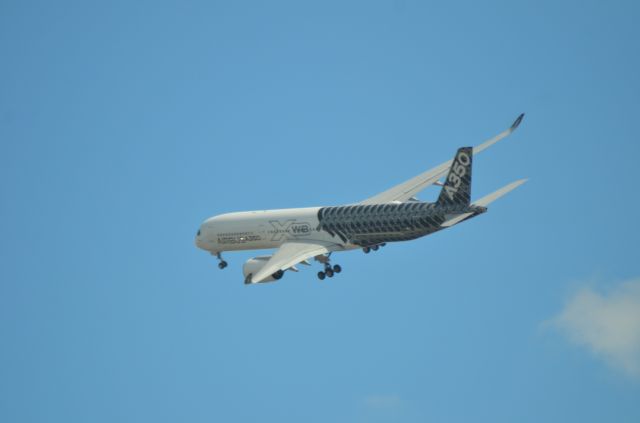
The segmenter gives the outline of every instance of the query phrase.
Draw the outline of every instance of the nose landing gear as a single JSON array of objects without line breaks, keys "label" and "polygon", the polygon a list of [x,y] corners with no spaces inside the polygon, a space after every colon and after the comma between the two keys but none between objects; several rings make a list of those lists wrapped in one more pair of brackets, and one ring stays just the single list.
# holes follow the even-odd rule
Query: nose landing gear
[{"label": "nose landing gear", "polygon": [[216,256],[219,261],[218,266],[220,270],[221,270],[227,267],[228,265],[228,264],[222,257],[221,253],[216,253]]}]

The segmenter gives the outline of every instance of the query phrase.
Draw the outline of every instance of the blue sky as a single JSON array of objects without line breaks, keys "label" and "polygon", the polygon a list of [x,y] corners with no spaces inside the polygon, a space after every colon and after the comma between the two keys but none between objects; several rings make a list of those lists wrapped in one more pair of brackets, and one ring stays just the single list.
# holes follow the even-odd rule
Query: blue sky
[{"label": "blue sky", "polygon": [[[640,418],[640,268],[638,262],[638,114],[640,110],[640,11],[636,2],[381,2],[5,2],[0,3],[0,258],[0,421],[15,422],[209,421],[408,422],[523,421],[638,422]],[[214,260],[192,244],[201,220],[228,211],[340,204],[361,200],[452,157],[457,147],[476,144],[505,129],[520,112],[528,113],[516,134],[475,159],[473,197],[479,197],[517,178],[530,177],[529,183],[493,205],[487,215],[415,242],[394,244],[375,254],[345,253],[338,258],[345,271],[337,278],[319,283],[314,270],[288,275],[278,283],[244,287],[240,266],[252,253],[228,254],[229,268],[219,271]],[[421,198],[431,200],[438,192],[431,187]]]}]

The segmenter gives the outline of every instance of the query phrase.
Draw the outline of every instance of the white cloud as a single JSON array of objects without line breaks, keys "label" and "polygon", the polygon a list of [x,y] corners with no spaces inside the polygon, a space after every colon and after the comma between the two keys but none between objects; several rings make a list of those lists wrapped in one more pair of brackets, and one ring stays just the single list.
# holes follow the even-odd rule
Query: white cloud
[{"label": "white cloud", "polygon": [[597,292],[590,288],[583,288],[570,298],[561,313],[552,320],[552,324],[568,336],[570,340],[591,350],[596,356],[600,357],[612,366],[633,377],[640,377],[640,278],[622,284],[604,294]]}]

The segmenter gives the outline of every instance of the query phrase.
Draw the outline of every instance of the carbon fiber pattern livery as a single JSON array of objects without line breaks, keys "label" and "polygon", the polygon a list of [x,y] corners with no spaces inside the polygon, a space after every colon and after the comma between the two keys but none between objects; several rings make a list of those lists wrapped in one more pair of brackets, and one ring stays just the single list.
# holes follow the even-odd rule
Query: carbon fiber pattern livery
[{"label": "carbon fiber pattern livery", "polygon": [[412,201],[413,202],[329,207],[321,208],[318,212],[319,225],[318,230],[324,230],[332,236],[338,236],[344,243],[348,242],[355,245],[368,246],[388,242],[412,240],[435,232],[442,229],[441,225],[451,217],[465,213],[473,213],[468,219],[484,212],[486,208],[458,204],[442,205],[431,203]]}]

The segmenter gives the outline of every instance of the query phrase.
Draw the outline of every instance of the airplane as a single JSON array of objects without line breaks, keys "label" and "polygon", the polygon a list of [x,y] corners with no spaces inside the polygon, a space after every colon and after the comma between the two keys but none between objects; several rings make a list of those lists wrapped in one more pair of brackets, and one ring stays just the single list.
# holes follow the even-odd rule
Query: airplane
[{"label": "airplane", "polygon": [[[389,243],[416,239],[453,226],[486,212],[489,204],[526,182],[527,178],[517,180],[478,200],[471,202],[471,186],[472,164],[474,155],[486,149],[511,134],[520,124],[525,114],[521,113],[508,129],[475,147],[463,147],[458,149],[454,158],[368,199],[349,205],[235,212],[215,216],[205,220],[197,232],[195,245],[217,257],[220,269],[227,268],[227,263],[222,257],[222,252],[248,250],[277,249],[272,255],[262,255],[250,259],[243,264],[244,283],[248,285],[277,281],[283,277],[286,271],[299,272],[297,264],[310,265],[309,259],[316,259],[324,268],[316,274],[319,279],[331,278],[343,270],[339,264],[331,265],[331,253],[359,249],[366,253],[375,251]],[[433,203],[418,200],[415,195],[432,184],[442,187],[437,201]],[[444,182],[439,181],[446,174]]]}]

